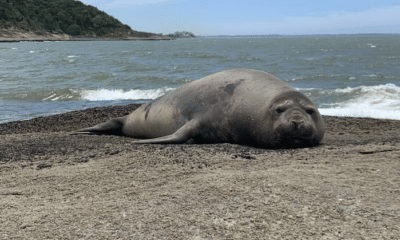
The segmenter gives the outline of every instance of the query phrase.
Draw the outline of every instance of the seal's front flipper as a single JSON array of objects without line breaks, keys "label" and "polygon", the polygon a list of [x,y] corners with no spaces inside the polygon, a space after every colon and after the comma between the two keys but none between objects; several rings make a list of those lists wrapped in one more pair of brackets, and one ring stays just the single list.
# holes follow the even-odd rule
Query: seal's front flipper
[{"label": "seal's front flipper", "polygon": [[193,120],[183,125],[179,130],[174,133],[170,135],[165,136],[151,139],[135,141],[132,143],[139,144],[174,144],[185,143],[197,135],[200,124],[197,120]]},{"label": "seal's front flipper", "polygon": [[72,133],[72,135],[85,134],[95,134],[99,135],[103,134],[112,135],[122,135],[122,128],[125,117],[118,117],[120,118],[115,118],[103,123],[101,123],[92,127],[82,129]]}]

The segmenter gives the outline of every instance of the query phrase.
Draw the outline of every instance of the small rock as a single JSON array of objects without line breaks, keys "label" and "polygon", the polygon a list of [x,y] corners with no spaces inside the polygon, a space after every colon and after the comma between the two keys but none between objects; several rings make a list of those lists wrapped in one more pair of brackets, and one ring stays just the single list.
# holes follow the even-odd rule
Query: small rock
[{"label": "small rock", "polygon": [[39,170],[40,170],[44,168],[51,168],[52,166],[52,164],[48,163],[42,163],[38,165],[36,169]]}]

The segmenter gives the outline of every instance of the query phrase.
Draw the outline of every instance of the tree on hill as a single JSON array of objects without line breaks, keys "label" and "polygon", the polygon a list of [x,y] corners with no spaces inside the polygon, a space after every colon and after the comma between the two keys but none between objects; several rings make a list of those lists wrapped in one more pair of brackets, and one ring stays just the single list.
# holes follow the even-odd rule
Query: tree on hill
[{"label": "tree on hill", "polygon": [[95,34],[99,36],[113,36],[136,35],[139,33],[134,31],[127,25],[123,24],[119,21],[111,16],[93,6],[83,4],[82,2],[74,0],[0,0],[0,28],[9,28],[13,26],[25,30],[36,31],[63,32],[72,35],[83,35],[87,34],[91,35]]}]

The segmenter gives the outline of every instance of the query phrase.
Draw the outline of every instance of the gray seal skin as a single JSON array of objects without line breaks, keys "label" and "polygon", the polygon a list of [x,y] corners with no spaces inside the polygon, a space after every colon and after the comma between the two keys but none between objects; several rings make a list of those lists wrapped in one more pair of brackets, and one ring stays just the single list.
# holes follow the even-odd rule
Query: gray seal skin
[{"label": "gray seal skin", "polygon": [[166,144],[191,142],[192,143],[232,143],[267,148],[286,148],[307,147],[317,145],[322,139],[324,135],[324,122],[314,103],[301,93],[297,91],[273,75],[258,70],[242,69],[236,69],[220,72],[186,84],[177,89],[142,106],[126,116],[112,119],[108,121],[89,128],[81,129],[73,134],[105,134],[122,135],[137,138],[147,138],[132,143],[143,143]]}]

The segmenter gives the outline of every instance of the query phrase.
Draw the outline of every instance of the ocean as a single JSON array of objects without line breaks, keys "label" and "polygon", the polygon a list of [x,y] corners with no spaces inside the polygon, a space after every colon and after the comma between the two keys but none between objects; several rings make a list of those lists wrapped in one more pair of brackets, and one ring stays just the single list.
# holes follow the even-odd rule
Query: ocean
[{"label": "ocean", "polygon": [[0,43],[0,123],[26,119],[100,106],[119,105],[134,103],[143,103],[162,95],[186,83],[223,70],[238,68],[247,68],[260,70],[271,73],[306,95],[316,104],[322,115],[400,119],[400,35],[370,35],[323,35],[301,36],[259,36],[237,37],[204,37],[166,41],[109,41]]}]

